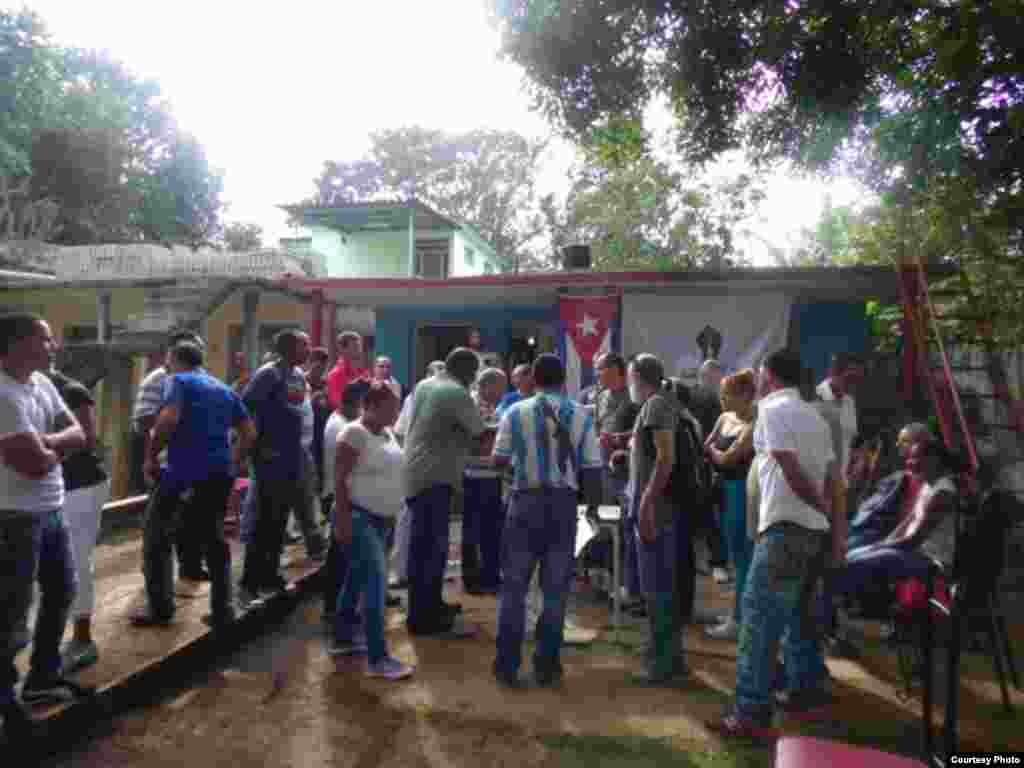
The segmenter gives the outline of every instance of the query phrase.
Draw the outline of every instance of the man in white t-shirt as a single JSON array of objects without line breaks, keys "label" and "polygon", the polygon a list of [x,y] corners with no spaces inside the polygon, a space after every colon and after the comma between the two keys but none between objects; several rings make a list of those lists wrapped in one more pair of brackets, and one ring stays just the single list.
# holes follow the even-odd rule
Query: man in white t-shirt
[{"label": "man in white t-shirt", "polygon": [[33,650],[30,671],[22,690],[22,699],[27,703],[66,701],[84,692],[80,687],[61,677],[60,643],[78,584],[69,532],[62,515],[64,488],[61,460],[86,446],[84,432],[44,372],[49,370],[56,345],[47,323],[33,314],[21,313],[0,316],[0,605],[0,712],[10,744],[28,737],[32,728],[29,717],[13,690],[19,677],[14,657],[30,643],[27,621],[33,597],[33,581],[39,579],[40,605],[32,637]]},{"label": "man in white t-shirt", "polygon": [[820,400],[835,402],[839,412],[842,452],[837,458],[841,480],[847,485],[852,443],[858,431],[856,403],[852,394],[856,386],[863,380],[865,373],[864,365],[859,356],[849,353],[834,353],[829,376],[816,387],[816,394]]},{"label": "man in white t-shirt", "polygon": [[736,698],[734,710],[707,726],[723,736],[760,739],[773,739],[772,724],[777,655],[782,637],[788,631],[784,652],[788,694],[785,710],[795,717],[807,719],[822,715],[827,705],[826,677],[818,626],[811,609],[815,588],[825,569],[831,544],[833,558],[845,557],[846,519],[833,519],[832,492],[837,478],[831,432],[815,406],[801,399],[798,389],[802,374],[801,360],[794,352],[782,351],[771,354],[761,368],[761,398],[754,435],[760,488],[760,505],[755,546],[742,602],[742,620],[738,644]]},{"label": "man in white t-shirt", "polygon": [[397,399],[401,402],[403,394],[401,384],[392,376],[393,364],[391,358],[386,356],[380,356],[375,359],[372,376],[373,380],[383,382],[390,388]]}]

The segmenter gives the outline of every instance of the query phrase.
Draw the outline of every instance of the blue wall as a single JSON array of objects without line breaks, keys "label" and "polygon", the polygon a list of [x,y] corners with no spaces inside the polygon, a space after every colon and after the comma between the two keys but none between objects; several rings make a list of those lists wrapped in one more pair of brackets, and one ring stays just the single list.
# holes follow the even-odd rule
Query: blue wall
[{"label": "blue wall", "polygon": [[811,303],[794,305],[799,339],[799,348],[803,364],[815,371],[815,382],[820,381],[827,376],[831,355],[836,352],[850,352],[863,353],[868,349],[869,327],[865,303]]},{"label": "blue wall", "polygon": [[[415,363],[415,339],[417,323],[428,324],[464,323],[480,328],[484,349],[499,353],[507,359],[509,352],[509,329],[521,324],[548,324],[557,329],[558,319],[557,305],[532,306],[422,307],[384,307],[376,311],[376,353],[392,357],[395,376],[406,388],[413,386],[422,373],[411,370]],[[863,352],[868,348],[869,324],[863,303],[797,303],[793,308],[803,363],[814,371],[816,382],[826,377],[831,355],[838,351]]]},{"label": "blue wall", "polygon": [[421,307],[387,307],[376,309],[375,354],[392,357],[395,377],[407,388],[413,386],[422,372],[414,372],[417,323],[424,324],[466,323],[480,329],[483,348],[487,351],[499,352],[507,361],[510,349],[509,329],[526,324],[555,324],[558,318],[556,304],[529,306]]}]

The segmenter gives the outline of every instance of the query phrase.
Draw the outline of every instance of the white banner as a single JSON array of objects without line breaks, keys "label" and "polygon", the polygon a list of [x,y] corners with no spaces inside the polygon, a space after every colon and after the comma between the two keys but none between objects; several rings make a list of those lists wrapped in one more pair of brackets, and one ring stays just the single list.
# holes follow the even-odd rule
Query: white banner
[{"label": "white banner", "polygon": [[673,296],[642,294],[627,294],[622,297],[623,348],[626,356],[647,352],[657,356],[664,362],[667,376],[679,376],[689,383],[693,382],[703,358],[697,338],[707,326],[721,334],[722,344],[718,357],[727,373],[758,364],[766,355],[786,345],[792,304],[791,298],[779,292],[755,295],[733,296]]}]

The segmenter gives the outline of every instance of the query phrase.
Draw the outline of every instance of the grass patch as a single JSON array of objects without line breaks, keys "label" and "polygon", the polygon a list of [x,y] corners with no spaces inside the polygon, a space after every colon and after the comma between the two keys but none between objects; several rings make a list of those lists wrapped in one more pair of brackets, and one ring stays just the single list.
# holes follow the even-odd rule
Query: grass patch
[{"label": "grass patch", "polygon": [[98,544],[113,546],[118,546],[140,538],[142,534],[141,528],[134,526],[119,526],[103,530],[98,540]]},{"label": "grass patch", "polygon": [[564,735],[541,736],[541,741],[557,757],[556,764],[565,768],[656,768],[663,766],[671,768],[768,768],[771,764],[771,750],[763,748],[743,747],[729,745],[716,748],[706,743],[635,736]]}]

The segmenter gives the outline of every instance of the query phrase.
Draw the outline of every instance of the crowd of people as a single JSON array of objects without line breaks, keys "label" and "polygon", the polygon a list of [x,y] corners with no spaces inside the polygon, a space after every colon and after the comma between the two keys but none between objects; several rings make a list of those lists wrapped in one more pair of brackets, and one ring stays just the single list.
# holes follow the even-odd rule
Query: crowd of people
[{"label": "crowd of people", "polygon": [[[885,474],[877,444],[859,440],[854,392],[866,369],[856,355],[836,354],[829,377],[814,389],[798,355],[787,349],[769,354],[759,367],[726,375],[717,360],[706,361],[693,388],[667,376],[663,362],[652,354],[605,354],[596,361],[598,384],[575,399],[565,393],[565,367],[557,355],[543,354],[506,372],[499,356],[481,351],[479,333],[429,368],[406,396],[384,356],[365,367],[362,337],[351,330],[338,336],[336,363],[299,329],[280,332],[264,364],[229,387],[204,370],[205,342],[191,331],[170,335],[163,365],[145,376],[135,404],[132,431],[149,495],[143,535],[144,606],[130,618],[139,627],[171,624],[182,585],[210,581],[209,623],[216,632],[233,624],[239,604],[254,604],[288,586],[280,567],[285,542],[303,540],[309,559],[324,562],[324,623],[330,655],[365,655],[367,675],[401,681],[415,669],[389,653],[384,627],[386,610],[401,602],[393,590],[407,589],[406,624],[409,634],[458,640],[478,631],[444,595],[452,513],[460,514],[462,583],[466,594],[499,597],[493,677],[501,687],[558,686],[563,678],[561,651],[569,593],[577,568],[575,548],[579,511],[613,503],[623,509],[625,585],[633,613],[646,617],[649,635],[636,682],[658,686],[684,686],[689,676],[682,629],[707,618],[696,605],[697,542],[704,542],[707,569],[718,584],[734,587],[733,610],[705,630],[710,638],[738,643],[735,704],[709,727],[728,737],[765,737],[777,705],[795,717],[814,718],[827,711],[830,690],[824,652],[851,653],[847,599],[898,578],[922,576],[932,560],[950,564],[956,464],[922,424],[909,424],[895,439],[902,465]],[[100,651],[91,638],[94,557],[100,510],[110,492],[97,446],[93,398],[87,388],[54,370],[55,343],[45,321],[28,313],[0,316],[0,657],[0,707],[9,736],[26,732],[25,703],[68,700],[84,692],[69,676],[96,661]],[[234,586],[224,519],[232,491],[242,491],[243,575]],[[522,673],[528,592],[537,569],[542,599],[529,675]],[[17,696],[14,657],[32,642],[31,669]],[[41,599],[33,633],[26,624],[36,582]],[[68,617],[75,621],[72,641],[60,647]]]}]

